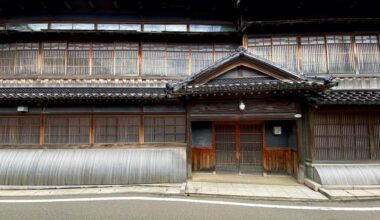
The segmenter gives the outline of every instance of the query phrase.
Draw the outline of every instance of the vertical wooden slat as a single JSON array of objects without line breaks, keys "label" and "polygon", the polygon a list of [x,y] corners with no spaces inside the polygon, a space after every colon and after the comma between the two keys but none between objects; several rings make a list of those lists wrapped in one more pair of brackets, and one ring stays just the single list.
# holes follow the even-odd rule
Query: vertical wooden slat
[{"label": "vertical wooden slat", "polygon": [[375,113],[370,113],[369,116],[369,123],[368,125],[369,133],[370,149],[371,159],[374,160],[378,157],[377,156],[378,152],[375,151],[377,151],[376,142],[374,122],[375,121],[374,114]]}]

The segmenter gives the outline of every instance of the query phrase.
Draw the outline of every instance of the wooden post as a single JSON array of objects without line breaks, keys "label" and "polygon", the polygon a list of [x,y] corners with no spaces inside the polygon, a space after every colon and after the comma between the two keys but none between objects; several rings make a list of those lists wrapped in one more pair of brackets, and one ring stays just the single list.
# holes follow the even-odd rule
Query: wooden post
[{"label": "wooden post", "polygon": [[359,74],[359,64],[358,66],[359,62],[358,61],[357,50],[355,42],[355,37],[353,36],[351,36],[351,44],[353,56],[353,62],[356,75],[357,74]]},{"label": "wooden post", "polygon": [[45,117],[46,116],[42,115],[40,117],[40,130],[39,143],[41,147],[44,145],[44,141],[45,127]]},{"label": "wooden post", "polygon": [[93,148],[94,144],[95,134],[94,135],[95,120],[94,115],[91,115],[90,122],[90,146],[92,146]]},{"label": "wooden post", "polygon": [[142,76],[142,44],[140,41],[138,44],[138,76]]},{"label": "wooden post", "polygon": [[313,134],[314,128],[313,130],[314,122],[314,118],[315,112],[311,110],[310,112],[309,110],[309,117],[307,129],[309,141],[309,146],[307,146],[309,149],[310,158],[313,162],[315,160],[314,149],[315,142],[314,139],[314,132]]},{"label": "wooden post", "polygon": [[236,162],[238,170],[240,171],[240,158],[241,154],[240,139],[240,126],[241,125],[237,124],[235,126],[235,135],[236,151]]},{"label": "wooden post", "polygon": [[328,73],[330,72],[329,57],[328,48],[327,37],[328,36],[324,35],[325,42],[325,46],[326,62],[326,72]]},{"label": "wooden post", "polygon": [[248,37],[246,33],[243,33],[242,38],[242,46],[246,49],[248,49]]},{"label": "wooden post", "polygon": [[139,142],[140,144],[144,144],[144,117],[142,114],[140,117],[139,135]]},{"label": "wooden post", "polygon": [[192,162],[193,164],[192,157],[192,148],[191,150],[192,142],[192,138],[191,123],[189,105],[187,105],[186,108],[187,108],[186,113],[187,111],[186,120],[186,139],[188,144],[187,145],[187,158],[186,156],[187,162],[186,160],[187,168],[187,178],[191,179],[192,177]]}]

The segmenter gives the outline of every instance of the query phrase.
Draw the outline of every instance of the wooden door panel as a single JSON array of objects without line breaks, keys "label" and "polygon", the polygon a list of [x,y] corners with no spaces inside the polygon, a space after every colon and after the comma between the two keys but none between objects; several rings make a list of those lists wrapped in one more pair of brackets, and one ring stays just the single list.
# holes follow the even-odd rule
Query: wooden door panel
[{"label": "wooden door panel", "polygon": [[239,131],[240,145],[240,173],[259,173],[263,171],[262,166],[262,156],[263,138],[263,134],[262,125],[240,125]]},{"label": "wooden door panel", "polygon": [[215,171],[227,171],[236,172],[238,168],[236,158],[236,125],[215,125],[215,148],[216,158]]}]

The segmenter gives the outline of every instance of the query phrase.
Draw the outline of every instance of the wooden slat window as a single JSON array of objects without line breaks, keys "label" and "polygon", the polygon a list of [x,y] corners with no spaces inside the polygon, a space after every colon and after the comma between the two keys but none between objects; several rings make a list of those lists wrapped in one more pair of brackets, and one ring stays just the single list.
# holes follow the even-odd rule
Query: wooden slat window
[{"label": "wooden slat window", "polygon": [[301,71],[306,74],[317,73],[327,73],[327,66],[325,38],[322,36],[318,36],[320,37],[302,37],[300,38],[300,42],[301,62],[300,60]]},{"label": "wooden slat window", "polygon": [[90,48],[90,44],[88,43],[69,43],[68,45],[67,58],[67,75],[73,75],[71,76],[79,75],[83,76],[84,75],[89,75]]},{"label": "wooden slat window", "polygon": [[329,60],[329,65],[328,63],[330,73],[341,74],[350,74],[355,73],[354,58],[351,36],[327,36],[327,48]]},{"label": "wooden slat window", "polygon": [[106,76],[113,75],[114,75],[114,44],[110,43],[94,43],[92,46],[92,75]]},{"label": "wooden slat window", "polygon": [[248,39],[248,51],[252,52],[254,54],[269,60],[272,60],[272,42],[271,38],[250,38],[252,39]]},{"label": "wooden slat window", "polygon": [[135,143],[139,142],[139,136],[140,116],[111,116],[109,117],[95,117],[95,143]]},{"label": "wooden slat window", "polygon": [[369,35],[371,36],[355,36],[356,49],[358,62],[358,69],[359,73],[371,74],[372,73],[379,73],[380,71],[380,57],[379,46],[377,36],[373,35]]},{"label": "wooden slat window", "polygon": [[148,75],[165,76],[166,74],[166,44],[164,44],[142,43],[142,75]]},{"label": "wooden slat window", "polygon": [[166,63],[167,69],[167,75],[170,76],[184,76],[189,75],[189,46],[187,45],[174,45],[172,44],[167,46],[167,55],[166,53],[167,59],[167,65]]},{"label": "wooden slat window", "polygon": [[274,62],[288,69],[293,71],[297,71],[297,38],[295,37],[281,37],[279,38],[272,38],[273,51],[272,58],[273,62]]},{"label": "wooden slat window", "polygon": [[14,75],[15,55],[15,48],[13,44],[0,44],[0,75],[7,76]]},{"label": "wooden slat window", "polygon": [[229,55],[235,51],[237,47],[237,45],[231,44],[217,44],[215,45],[214,46],[214,60],[215,62]]},{"label": "wooden slat window", "polygon": [[9,144],[19,145],[20,144],[34,145],[39,144],[40,128],[40,121],[39,117],[0,117],[0,144],[4,145]]},{"label": "wooden slat window", "polygon": [[138,43],[115,43],[115,75],[137,75],[138,73],[138,47],[139,47]]},{"label": "wooden slat window", "polygon": [[89,140],[90,138],[89,134],[91,121],[89,117],[76,117],[72,116],[65,117],[47,117],[45,121],[45,143],[48,144],[89,144]]},{"label": "wooden slat window", "polygon": [[377,160],[380,160],[380,115],[378,114],[376,115],[374,115],[374,124],[373,122],[374,128],[374,140],[377,156]]},{"label": "wooden slat window", "polygon": [[60,76],[65,75],[65,69],[66,65],[65,61],[66,57],[66,43],[61,43],[56,42],[52,43],[43,43],[42,47],[43,51],[43,63],[42,74],[47,75],[55,75]]},{"label": "wooden slat window", "polygon": [[144,138],[145,142],[179,142],[183,143],[186,141],[185,138],[186,129],[185,128],[185,116],[144,116]]},{"label": "wooden slat window", "polygon": [[15,48],[15,74],[30,75],[32,75],[37,74],[38,70],[37,69],[39,47],[39,43],[17,43],[13,45]]},{"label": "wooden slat window", "polygon": [[317,113],[315,118],[314,131],[314,154],[316,160],[369,160],[370,158],[369,122],[368,115],[363,113]]},{"label": "wooden slat window", "polygon": [[214,63],[214,50],[213,45],[192,45],[191,50],[191,60],[192,58],[191,65],[191,71],[192,73],[196,73]]}]

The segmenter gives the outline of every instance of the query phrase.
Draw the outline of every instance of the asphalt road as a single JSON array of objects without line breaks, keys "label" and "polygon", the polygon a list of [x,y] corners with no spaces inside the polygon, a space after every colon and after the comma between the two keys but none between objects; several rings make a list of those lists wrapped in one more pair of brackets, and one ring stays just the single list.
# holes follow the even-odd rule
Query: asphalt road
[{"label": "asphalt road", "polygon": [[175,219],[205,219],[209,220],[236,219],[261,219],[272,220],[279,219],[283,220],[314,219],[319,220],[323,219],[346,220],[356,219],[365,220],[380,220],[380,201],[342,202],[280,202],[248,200],[240,200],[198,197],[167,197],[132,195],[114,195],[92,196],[73,196],[45,197],[45,196],[17,198],[13,197],[4,197],[0,198],[0,220],[13,219],[26,219],[30,220],[51,219],[150,219],[164,220]]}]

